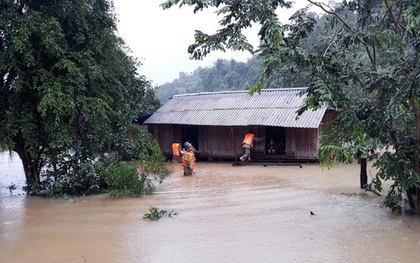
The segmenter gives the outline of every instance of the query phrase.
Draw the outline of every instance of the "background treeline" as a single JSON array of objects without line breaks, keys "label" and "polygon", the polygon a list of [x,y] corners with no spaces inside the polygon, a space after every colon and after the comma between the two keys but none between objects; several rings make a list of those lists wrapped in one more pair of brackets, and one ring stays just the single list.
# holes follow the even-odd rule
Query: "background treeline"
[{"label": "background treeline", "polygon": [[[214,63],[213,67],[203,68],[201,67],[189,74],[181,72],[178,78],[171,82],[159,86],[156,90],[156,94],[161,103],[164,103],[174,95],[179,94],[205,92],[210,92],[228,90],[248,90],[253,86],[261,72],[262,61],[258,57],[254,57],[245,62],[238,62],[234,60],[229,60],[219,59]],[[309,81],[309,77],[307,72],[292,72],[285,66],[270,77],[269,83],[267,88],[278,88],[299,87],[308,85]]]}]

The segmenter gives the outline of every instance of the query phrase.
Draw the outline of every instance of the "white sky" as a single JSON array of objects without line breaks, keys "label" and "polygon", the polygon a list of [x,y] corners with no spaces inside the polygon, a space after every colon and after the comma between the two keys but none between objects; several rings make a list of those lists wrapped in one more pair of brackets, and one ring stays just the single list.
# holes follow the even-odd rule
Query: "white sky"
[{"label": "white sky", "polygon": [[[212,66],[217,59],[233,59],[244,62],[252,56],[248,53],[244,52],[213,52],[201,61],[190,60],[187,50],[189,45],[194,42],[194,30],[200,30],[206,33],[212,33],[217,31],[219,18],[210,10],[193,14],[192,8],[185,6],[181,8],[173,7],[165,11],[158,5],[166,0],[113,0],[118,21],[118,30],[119,34],[125,41],[132,51],[132,55],[138,58],[143,65],[139,68],[139,73],[146,76],[147,79],[152,81],[152,86],[164,84],[170,82],[179,77],[180,72],[190,73],[199,67],[207,67]],[[257,31],[259,30],[256,28],[246,34],[251,38],[251,44],[256,46],[258,42]],[[294,11],[286,10],[287,15],[280,16],[285,23]],[[295,0],[300,9],[306,5],[306,1],[302,0]]]}]

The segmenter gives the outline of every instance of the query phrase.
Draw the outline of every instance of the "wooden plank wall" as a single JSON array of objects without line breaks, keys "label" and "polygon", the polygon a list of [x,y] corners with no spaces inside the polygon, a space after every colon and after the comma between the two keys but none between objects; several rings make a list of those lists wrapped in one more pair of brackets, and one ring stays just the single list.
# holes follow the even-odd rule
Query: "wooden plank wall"
[{"label": "wooden plank wall", "polygon": [[316,157],[317,150],[319,146],[318,138],[319,136],[319,129],[292,128],[286,128],[286,156],[301,157]]},{"label": "wooden plank wall", "polygon": [[[250,130],[251,130],[255,133],[257,137],[264,137],[264,127],[247,127],[237,126],[233,127],[221,126],[199,126],[199,148],[202,153],[210,156],[225,157],[241,156],[244,151],[242,147],[242,142],[245,134]],[[254,151],[265,151],[265,142],[264,141],[260,142],[256,142],[254,146]]]},{"label": "wooden plank wall", "polygon": [[338,114],[338,112],[334,110],[327,110],[324,115],[321,122],[321,126],[323,126],[327,124],[327,122],[331,121],[335,119],[336,119],[336,118]]},{"label": "wooden plank wall", "polygon": [[[198,145],[195,146],[203,155],[211,157],[240,157],[243,153],[242,142],[245,134],[251,130],[255,133],[256,137],[265,137],[265,126],[259,126],[248,127],[238,126],[233,127],[219,126],[198,126]],[[311,158],[316,157],[316,153],[319,146],[318,138],[319,136],[319,129],[291,128],[286,128],[286,156],[295,157],[307,157]],[[171,149],[172,143],[177,139],[182,138],[182,125],[156,125],[153,130],[153,135],[159,143],[163,154],[168,157],[172,156]],[[266,140],[259,142],[255,142],[253,152],[259,154],[265,155],[266,149]]]}]

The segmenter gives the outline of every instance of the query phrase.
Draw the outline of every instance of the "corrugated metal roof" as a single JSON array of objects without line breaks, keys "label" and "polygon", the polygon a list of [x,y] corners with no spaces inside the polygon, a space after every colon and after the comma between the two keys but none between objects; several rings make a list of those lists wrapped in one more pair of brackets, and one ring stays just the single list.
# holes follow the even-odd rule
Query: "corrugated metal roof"
[{"label": "corrugated metal roof", "polygon": [[146,124],[180,124],[197,125],[220,126],[247,126],[254,125],[305,128],[318,128],[327,107],[314,111],[307,111],[298,118],[296,111],[301,107],[306,96],[299,95],[306,88],[291,88],[287,89],[263,89],[260,94],[256,93],[252,96],[248,95],[248,91],[234,91],[212,92],[190,94],[176,95],[161,107],[144,122]]}]

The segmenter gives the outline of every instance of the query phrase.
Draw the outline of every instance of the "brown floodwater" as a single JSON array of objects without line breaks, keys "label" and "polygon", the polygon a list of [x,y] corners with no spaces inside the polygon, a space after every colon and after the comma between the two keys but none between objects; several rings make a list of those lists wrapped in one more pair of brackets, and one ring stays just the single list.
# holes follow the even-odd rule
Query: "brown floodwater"
[{"label": "brown floodwater", "polygon": [[[184,177],[179,164],[168,164],[173,171],[172,176],[159,186],[154,194],[140,198],[114,198],[104,195],[64,199],[52,199],[37,197],[28,197],[19,189],[24,183],[24,177],[18,157],[9,160],[8,155],[2,154],[0,160],[0,261],[9,263],[18,262],[44,263],[51,262],[122,262],[126,263],[175,262],[381,262],[420,262],[420,216],[395,215],[381,205],[383,198],[360,190],[359,168],[357,164],[337,166],[329,170],[320,168],[317,164],[303,164],[301,168],[297,166],[233,166],[229,163],[197,162],[196,176]],[[152,206],[165,210],[179,212],[176,217],[164,217],[156,221],[142,219]],[[8,188],[13,183],[19,187],[11,193]]]}]

